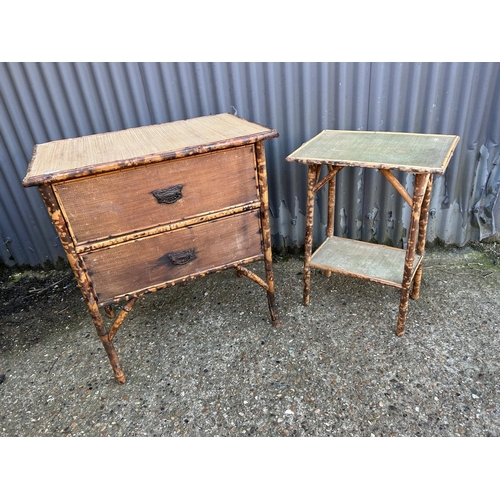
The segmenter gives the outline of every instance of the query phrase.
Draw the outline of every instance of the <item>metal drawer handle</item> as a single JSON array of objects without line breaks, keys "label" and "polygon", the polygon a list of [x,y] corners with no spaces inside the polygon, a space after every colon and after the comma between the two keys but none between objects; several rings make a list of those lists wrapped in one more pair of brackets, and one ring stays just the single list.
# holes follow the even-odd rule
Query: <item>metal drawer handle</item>
[{"label": "metal drawer handle", "polygon": [[167,188],[156,190],[152,192],[153,195],[156,199],[158,203],[171,204],[182,198],[182,191],[183,185],[179,184],[177,185],[171,186]]},{"label": "metal drawer handle", "polygon": [[166,255],[173,265],[184,265],[193,260],[196,259],[196,252],[194,247],[189,249],[177,252],[171,252]]}]

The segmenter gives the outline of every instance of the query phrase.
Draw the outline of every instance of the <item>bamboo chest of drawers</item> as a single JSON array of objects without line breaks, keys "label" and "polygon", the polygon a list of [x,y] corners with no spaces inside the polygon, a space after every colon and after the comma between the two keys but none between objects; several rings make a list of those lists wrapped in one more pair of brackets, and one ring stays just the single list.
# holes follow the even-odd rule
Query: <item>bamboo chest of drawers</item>
[{"label": "bamboo chest of drawers", "polygon": [[[240,276],[247,276],[265,289],[272,323],[277,326],[279,321],[274,296],[266,165],[263,140],[279,136],[276,131],[228,114],[221,114],[46,143],[36,145],[23,186],[37,186],[57,231],[117,380],[124,384],[125,376],[112,341],[123,321],[140,295],[233,267]],[[264,260],[265,280],[243,266],[257,260]],[[107,327],[101,309],[112,319]],[[114,308],[120,302],[125,302],[116,315]]]}]

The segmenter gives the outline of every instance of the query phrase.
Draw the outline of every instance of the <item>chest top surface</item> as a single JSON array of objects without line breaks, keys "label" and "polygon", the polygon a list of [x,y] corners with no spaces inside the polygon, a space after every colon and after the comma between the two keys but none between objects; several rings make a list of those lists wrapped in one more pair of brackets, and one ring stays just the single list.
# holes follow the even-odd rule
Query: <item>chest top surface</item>
[{"label": "chest top surface", "polygon": [[321,163],[372,168],[395,169],[417,173],[444,173],[460,137],[452,135],[404,133],[388,132],[324,130],[288,156],[286,160],[303,163]]},{"label": "chest top surface", "polygon": [[200,153],[215,151],[233,146],[239,146],[278,136],[277,131],[229,114],[219,114],[172,122],[49,142],[36,145],[23,183],[25,187],[86,176],[175,158],[180,158]]}]

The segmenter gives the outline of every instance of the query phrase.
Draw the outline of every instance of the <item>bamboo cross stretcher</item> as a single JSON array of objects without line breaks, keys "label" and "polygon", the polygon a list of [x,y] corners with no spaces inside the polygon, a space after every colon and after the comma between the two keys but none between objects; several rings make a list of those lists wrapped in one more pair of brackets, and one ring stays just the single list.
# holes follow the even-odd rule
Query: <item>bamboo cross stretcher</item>
[{"label": "bamboo cross stretcher", "polygon": [[[460,137],[447,135],[324,130],[287,157],[286,161],[303,163],[308,166],[306,211],[305,250],[303,280],[303,303],[307,306],[310,302],[311,267],[321,269],[327,277],[333,272],[345,274],[399,288],[401,292],[396,334],[401,337],[404,333],[411,287],[411,298],[417,299],[420,293],[423,260],[433,179],[433,174],[444,174]],[[402,249],[334,236],[335,199],[337,174],[345,167],[373,168],[378,170],[412,208],[406,249]],[[313,254],[312,246],[315,194],[328,183],[328,214],[325,240]],[[414,188],[411,196],[392,171],[403,171],[414,174]],[[328,173],[320,180],[323,164],[327,165]]]}]

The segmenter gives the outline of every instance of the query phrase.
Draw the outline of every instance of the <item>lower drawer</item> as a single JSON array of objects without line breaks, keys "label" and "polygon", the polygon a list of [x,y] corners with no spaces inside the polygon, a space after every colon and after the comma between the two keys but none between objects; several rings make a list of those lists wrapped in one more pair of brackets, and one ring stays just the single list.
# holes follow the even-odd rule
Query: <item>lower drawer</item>
[{"label": "lower drawer", "polygon": [[153,236],[143,238],[112,247],[101,249],[81,255],[89,273],[97,300],[101,304],[123,296],[142,292],[188,276],[199,274],[236,262],[262,256],[259,210],[255,210]]}]

